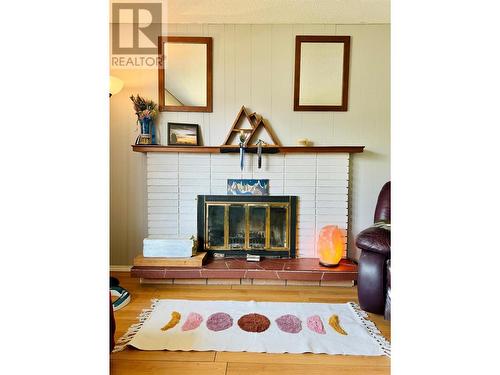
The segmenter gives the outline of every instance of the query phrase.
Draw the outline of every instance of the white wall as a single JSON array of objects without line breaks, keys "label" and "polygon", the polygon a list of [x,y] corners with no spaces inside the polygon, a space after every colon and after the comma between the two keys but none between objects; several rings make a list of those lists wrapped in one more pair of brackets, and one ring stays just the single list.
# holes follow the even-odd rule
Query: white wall
[{"label": "white wall", "polygon": [[[204,145],[220,145],[242,104],[264,116],[270,123],[283,145],[295,145],[298,138],[309,138],[316,145],[366,145],[365,153],[351,156],[351,171],[350,234],[349,255],[357,259],[358,253],[353,244],[354,235],[372,223],[375,204],[380,187],[390,178],[390,25],[202,25],[169,25],[169,35],[183,35],[212,36],[214,48],[214,111],[210,113],[162,113],[159,119],[162,142],[166,144],[166,124],[170,121],[199,124]],[[141,252],[141,240],[147,234],[145,182],[145,155],[132,152],[130,146],[135,138],[135,120],[129,95],[137,93],[157,100],[157,70],[129,70],[120,69],[110,73],[125,80],[124,90],[110,99],[111,116],[111,264],[131,264],[133,256]],[[351,61],[349,107],[348,112],[293,112],[293,84],[295,35],[351,35]]]}]

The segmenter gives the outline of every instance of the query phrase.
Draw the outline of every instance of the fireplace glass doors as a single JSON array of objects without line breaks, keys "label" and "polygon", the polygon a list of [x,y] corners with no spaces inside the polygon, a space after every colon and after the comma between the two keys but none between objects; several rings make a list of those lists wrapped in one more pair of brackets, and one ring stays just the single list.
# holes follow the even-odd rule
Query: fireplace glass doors
[{"label": "fireplace glass doors", "polygon": [[223,253],[227,256],[244,256],[248,254],[254,254],[268,256],[295,257],[296,197],[286,196],[198,196],[198,243],[203,245],[203,250],[212,253],[216,252]]}]

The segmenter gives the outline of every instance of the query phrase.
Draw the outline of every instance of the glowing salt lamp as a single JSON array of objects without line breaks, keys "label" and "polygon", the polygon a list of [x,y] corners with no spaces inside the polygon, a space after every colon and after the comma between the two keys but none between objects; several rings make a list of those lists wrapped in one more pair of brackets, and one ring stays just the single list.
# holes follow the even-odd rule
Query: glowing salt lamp
[{"label": "glowing salt lamp", "polygon": [[319,234],[318,243],[319,261],[321,265],[328,266],[336,266],[340,261],[344,253],[345,249],[345,238],[341,230],[337,226],[333,225],[329,225],[322,228]]}]

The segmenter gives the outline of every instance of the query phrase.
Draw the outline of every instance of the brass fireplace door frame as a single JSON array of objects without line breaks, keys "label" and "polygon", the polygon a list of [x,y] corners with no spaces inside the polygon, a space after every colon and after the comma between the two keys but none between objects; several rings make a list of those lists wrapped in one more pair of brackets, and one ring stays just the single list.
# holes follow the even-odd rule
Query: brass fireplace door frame
[{"label": "brass fireplace door frame", "polygon": [[[198,238],[203,240],[199,244],[203,244],[203,251],[223,253],[227,256],[243,256],[246,254],[254,254],[266,256],[295,257],[295,239],[292,234],[297,232],[292,230],[292,226],[296,226],[296,219],[292,219],[292,215],[296,215],[296,197],[275,197],[278,201],[271,201],[272,197],[266,197],[268,201],[257,201],[253,198],[240,196],[237,200],[233,197],[225,200],[229,196],[198,196],[198,210],[203,209],[203,218],[198,217]],[[266,209],[265,220],[265,244],[263,248],[250,246],[250,212],[252,207],[262,207]],[[230,246],[230,218],[229,207],[244,207],[245,228],[244,239],[244,244],[240,247]],[[223,223],[224,237],[222,246],[211,246],[209,236],[209,207],[224,207],[224,216]],[[285,231],[284,246],[271,246],[271,209],[276,207],[285,209]],[[200,230],[204,231],[200,237]]]},{"label": "brass fireplace door frame", "polygon": [[[205,250],[226,250],[228,251],[237,249],[247,251],[258,250],[273,251],[277,250],[290,252],[290,203],[277,203],[273,202],[265,203],[241,202],[207,202],[205,205]],[[230,247],[229,240],[230,225],[229,210],[231,206],[243,207],[245,211],[245,239],[243,247],[234,248]],[[265,245],[263,249],[250,246],[250,211],[251,207],[262,207],[266,209],[265,238]],[[211,246],[209,242],[209,228],[209,206],[224,206],[224,246]],[[286,212],[285,217],[285,235],[284,246],[271,246],[271,207],[285,208]]]}]

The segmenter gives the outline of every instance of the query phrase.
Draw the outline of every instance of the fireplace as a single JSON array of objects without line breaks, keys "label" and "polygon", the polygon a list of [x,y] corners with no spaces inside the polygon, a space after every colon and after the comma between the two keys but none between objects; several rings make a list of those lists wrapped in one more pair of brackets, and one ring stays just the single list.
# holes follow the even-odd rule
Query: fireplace
[{"label": "fireplace", "polygon": [[199,249],[212,255],[216,253],[222,254],[226,257],[244,257],[249,254],[271,257],[294,258],[296,253],[296,208],[297,196],[270,196],[198,195],[197,216],[197,228]]}]

